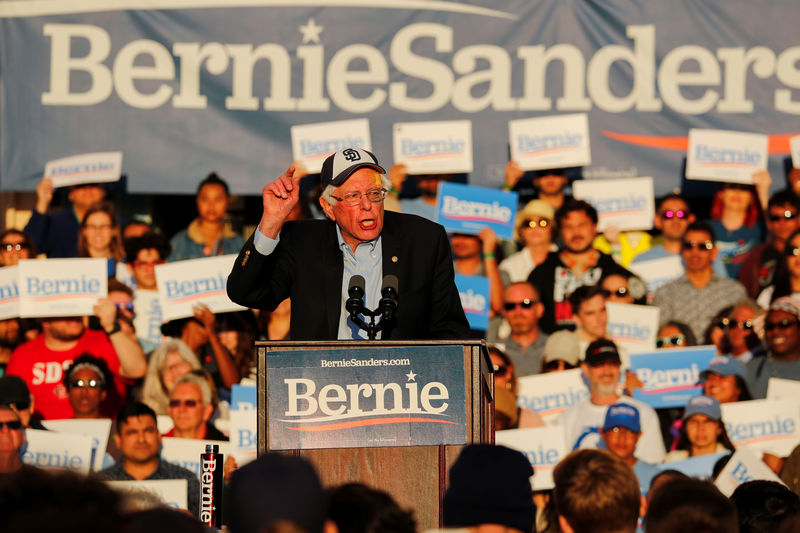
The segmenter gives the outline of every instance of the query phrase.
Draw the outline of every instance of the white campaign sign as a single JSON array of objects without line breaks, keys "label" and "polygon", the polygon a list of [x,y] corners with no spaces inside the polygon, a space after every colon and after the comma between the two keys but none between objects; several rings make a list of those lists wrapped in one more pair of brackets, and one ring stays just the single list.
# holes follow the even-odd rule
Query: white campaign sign
[{"label": "white campaign sign", "polygon": [[44,176],[52,179],[55,188],[80,184],[110,182],[118,181],[122,173],[122,152],[100,152],[82,154],[50,161],[46,164]]},{"label": "white campaign sign", "polygon": [[690,129],[686,168],[687,179],[743,183],[752,184],[752,174],[757,171],[766,169],[768,161],[768,135],[720,130]]},{"label": "white campaign sign", "polygon": [[92,464],[92,438],[84,435],[65,434],[52,431],[26,429],[26,443],[21,461],[25,464],[47,469],[65,469],[77,471],[84,474],[89,474]]},{"label": "white campaign sign", "polygon": [[18,317],[19,313],[18,266],[0,267],[0,320]]},{"label": "white campaign sign", "polygon": [[681,256],[678,254],[646,261],[632,263],[627,268],[642,279],[647,286],[649,294],[654,294],[658,288],[679,277],[684,273],[684,267]]},{"label": "white campaign sign", "polygon": [[800,135],[795,135],[789,139],[790,149],[793,168],[797,169],[800,168]]},{"label": "white campaign sign", "polygon": [[369,122],[367,118],[308,124],[291,126],[290,130],[292,147],[293,160],[302,162],[309,173],[319,173],[324,159],[332,153],[343,148],[353,147],[372,151]]},{"label": "white campaign sign", "polygon": [[591,164],[591,158],[588,123],[588,116],[584,114],[572,114],[537,118],[513,120],[509,121],[509,138],[511,159],[517,162],[522,170],[531,170],[586,166]]},{"label": "white campaign sign", "polygon": [[653,181],[652,177],[642,177],[619,179],[585,179],[577,180],[572,184],[574,197],[584,200],[593,205],[598,212],[598,230],[601,231],[613,225],[621,230],[648,230],[652,228],[655,207]]},{"label": "white campaign sign", "polygon": [[165,434],[169,432],[174,427],[174,423],[171,417],[167,415],[157,415],[157,427],[160,434]]},{"label": "white campaign sign", "polygon": [[532,490],[548,490],[554,488],[554,484],[552,475],[554,466],[569,453],[566,443],[565,433],[563,427],[559,425],[549,427],[503,430],[495,433],[495,442],[499,445],[503,445],[521,452],[527,457],[534,470],[534,475],[531,479]]},{"label": "white campaign sign", "polygon": [[228,298],[226,290],[227,279],[237,255],[227,255],[166,263],[155,267],[158,291],[162,312],[162,320],[166,321],[178,318],[191,317],[194,313],[193,307],[202,303],[215,313],[243,310],[247,309],[234,303]]},{"label": "white campaign sign", "polygon": [[225,441],[208,441],[200,439],[191,439],[168,437],[163,437],[162,441],[161,458],[166,461],[188,469],[194,473],[199,477],[201,473],[200,464],[200,458],[201,454],[205,453],[205,445],[210,443],[219,445],[219,451],[227,457],[230,449],[229,443]]},{"label": "white campaign sign", "polygon": [[181,509],[188,510],[188,481],[185,479],[171,479],[167,480],[142,480],[106,481],[107,484],[116,490],[124,492],[145,490],[154,494],[167,505],[175,509]]},{"label": "white campaign sign", "polygon": [[92,471],[98,471],[102,470],[104,457],[106,452],[112,424],[112,419],[66,419],[62,420],[47,420],[43,423],[48,429],[59,433],[88,436],[92,439]]},{"label": "white campaign sign", "polygon": [[608,321],[608,333],[616,344],[626,350],[630,354],[654,351],[660,316],[660,308],[649,306],[608,302],[606,306]]},{"label": "white campaign sign", "polygon": [[717,477],[715,484],[717,487],[725,496],[730,497],[737,487],[743,483],[754,480],[761,480],[774,481],[779,483],[783,483],[779,477],[761,460],[759,455],[755,452],[746,448],[738,448]]},{"label": "white campaign sign", "polygon": [[436,121],[430,122],[396,123],[393,127],[394,164],[406,164],[408,174],[446,173],[468,173],[473,172],[472,125],[470,120],[459,120],[457,121]]},{"label": "white campaign sign", "polygon": [[800,396],[800,381],[794,380],[771,377],[768,381],[767,392],[766,398],[770,400],[781,400],[781,399],[797,401]]},{"label": "white campaign sign", "polygon": [[257,409],[236,409],[230,411],[230,440],[231,452],[239,467],[257,458]]},{"label": "white campaign sign", "polygon": [[18,277],[20,316],[27,317],[81,316],[94,314],[93,308],[99,298],[107,297],[107,260],[103,258],[69,258],[67,259],[28,259],[19,261]]},{"label": "white campaign sign", "polygon": [[755,400],[743,402],[726,403],[721,405],[723,419],[731,442],[737,447],[747,447],[755,450],[766,451],[782,457],[788,456],[791,452],[800,442],[800,410],[796,398],[792,400]]},{"label": "white campaign sign", "polygon": [[526,376],[518,378],[518,406],[536,411],[541,415],[545,422],[552,425],[562,412],[576,403],[589,396],[589,392],[583,378],[582,372],[580,368],[559,372]]}]

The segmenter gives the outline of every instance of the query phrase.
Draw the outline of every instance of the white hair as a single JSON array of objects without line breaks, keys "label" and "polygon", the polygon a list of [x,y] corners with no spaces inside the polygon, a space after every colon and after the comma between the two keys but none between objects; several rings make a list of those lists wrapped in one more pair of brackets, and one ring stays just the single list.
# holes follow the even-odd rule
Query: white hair
[{"label": "white hair", "polygon": [[200,389],[203,403],[205,405],[211,404],[212,400],[212,394],[210,386],[206,378],[190,372],[183,375],[176,380],[170,392],[170,397],[177,387],[181,384],[186,383],[197,386]]}]

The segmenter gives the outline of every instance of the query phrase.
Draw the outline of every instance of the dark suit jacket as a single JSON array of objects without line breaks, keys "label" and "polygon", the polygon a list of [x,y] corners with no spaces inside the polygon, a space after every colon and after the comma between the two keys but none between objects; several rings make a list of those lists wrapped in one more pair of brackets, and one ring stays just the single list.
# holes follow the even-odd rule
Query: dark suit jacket
[{"label": "dark suit jacket", "polygon": [[[292,300],[290,335],[291,340],[328,340],[337,338],[341,306],[343,259],[338,243],[334,223],[329,220],[305,220],[283,224],[279,244],[270,256],[262,256],[255,249],[251,235],[236,260],[227,283],[228,296],[235,302],[248,307],[272,310],[288,296]],[[382,333],[382,339],[452,339],[469,337],[469,328],[454,281],[453,263],[447,236],[442,226],[417,216],[386,211],[382,233],[383,276],[394,274],[399,280],[397,317],[390,328]]]}]

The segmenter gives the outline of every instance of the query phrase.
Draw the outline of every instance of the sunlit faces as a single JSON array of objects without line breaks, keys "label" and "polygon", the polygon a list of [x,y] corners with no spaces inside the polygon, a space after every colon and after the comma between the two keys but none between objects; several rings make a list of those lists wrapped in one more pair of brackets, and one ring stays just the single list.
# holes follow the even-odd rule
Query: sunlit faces
[{"label": "sunlit faces", "polygon": [[623,460],[627,460],[633,457],[636,445],[641,434],[632,431],[624,427],[616,427],[601,432],[602,437],[609,451]]},{"label": "sunlit faces", "polygon": [[588,214],[580,210],[568,212],[561,222],[560,232],[562,240],[566,249],[570,252],[575,253],[581,253],[590,249],[596,234],[596,225],[592,220]]},{"label": "sunlit faces", "polygon": [[20,259],[26,259],[30,258],[31,250],[24,236],[14,233],[9,233],[3,237],[0,247],[0,265],[7,266],[12,266],[17,265]]},{"label": "sunlit faces", "polygon": [[764,326],[767,345],[773,356],[779,358],[793,354],[800,350],[800,327],[796,316],[785,311],[777,310],[768,311]]},{"label": "sunlit faces", "polygon": [[185,360],[178,352],[172,351],[167,354],[160,372],[162,382],[166,391],[171,390],[178,378],[189,372],[192,368],[191,363]]},{"label": "sunlit faces", "polygon": [[203,404],[202,390],[198,385],[186,382],[182,382],[174,387],[170,396],[170,400],[168,408],[168,414],[172,419],[177,430],[182,433],[199,431],[201,427],[208,421],[213,411],[213,407],[209,404]]},{"label": "sunlit faces", "polygon": [[353,173],[341,186],[336,189],[335,196],[342,198],[349,193],[354,192],[363,193],[360,203],[354,206],[348,206],[338,201],[333,205],[327,203],[324,199],[320,199],[320,204],[328,217],[337,223],[340,228],[344,241],[353,249],[359,244],[374,240],[380,235],[383,225],[384,208],[383,201],[373,202],[367,198],[366,193],[371,190],[382,187],[381,175],[372,169],[362,168]]},{"label": "sunlit faces", "polygon": [[75,418],[81,418],[94,417],[98,415],[100,406],[105,399],[107,395],[100,382],[101,377],[94,371],[89,368],[81,368],[71,374],[68,386],[68,397],[75,413]]},{"label": "sunlit faces", "polygon": [[218,222],[223,219],[227,211],[230,199],[223,186],[217,183],[206,183],[198,192],[196,199],[197,208],[199,216],[203,221],[210,222]]},{"label": "sunlit faces", "polygon": [[716,258],[718,250],[714,245],[710,235],[706,232],[701,230],[689,230],[683,238],[682,255],[687,272],[703,272],[712,268],[713,260]]},{"label": "sunlit faces", "polygon": [[574,319],[585,333],[594,339],[600,338],[605,336],[607,327],[607,314],[604,295],[598,294],[593,297],[583,302],[575,314]]},{"label": "sunlit faces", "polygon": [[753,196],[749,187],[741,187],[729,184],[719,192],[724,208],[729,209],[746,209],[752,200]]},{"label": "sunlit faces", "polygon": [[608,293],[607,301],[611,302],[632,304],[634,303],[634,299],[629,290],[628,278],[624,276],[616,274],[613,274],[608,276],[601,281],[601,287]]},{"label": "sunlit faces", "polygon": [[687,344],[686,338],[681,329],[674,325],[664,325],[659,331],[657,335],[656,344],[657,348],[681,348],[686,346]]},{"label": "sunlit faces", "polygon": [[504,315],[510,325],[512,334],[524,334],[533,331],[537,326],[544,309],[543,305],[538,300],[538,294],[528,283],[516,283],[508,286],[504,295]]},{"label": "sunlit faces", "polygon": [[553,224],[551,220],[541,217],[533,216],[523,221],[518,229],[518,233],[525,246],[533,247],[542,244],[549,244],[552,240],[552,232]]},{"label": "sunlit faces", "polygon": [[164,262],[158,250],[153,248],[147,248],[139,251],[133,263],[133,269],[138,288],[148,290],[156,290],[157,286],[155,271],[155,266]]},{"label": "sunlit faces", "polygon": [[87,217],[83,226],[82,230],[90,255],[106,253],[110,246],[112,238],[113,221],[107,212],[97,211],[92,213]]},{"label": "sunlit faces", "polygon": [[719,421],[713,419],[703,414],[694,414],[684,422],[688,439],[694,448],[710,448],[716,444],[718,437],[723,432]]},{"label": "sunlit faces", "polygon": [[695,220],[694,215],[689,212],[688,206],[683,200],[676,198],[670,198],[663,201],[660,208],[659,213],[655,218],[654,224],[662,233],[666,239],[673,240],[677,240],[682,238],[689,224]]},{"label": "sunlit faces", "polygon": [[706,377],[704,383],[704,394],[714,398],[720,403],[728,403],[738,401],[741,391],[735,375],[727,376],[723,376],[710,372]]},{"label": "sunlit faces", "polygon": [[154,417],[147,415],[129,417],[120,424],[119,432],[115,437],[115,441],[126,461],[140,464],[149,462],[157,458],[160,450],[161,440]]}]

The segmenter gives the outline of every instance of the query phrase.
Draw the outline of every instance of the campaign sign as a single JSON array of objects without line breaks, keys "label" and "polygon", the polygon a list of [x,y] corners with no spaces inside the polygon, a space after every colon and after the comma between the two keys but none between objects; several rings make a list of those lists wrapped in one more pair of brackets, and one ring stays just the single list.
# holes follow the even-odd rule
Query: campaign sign
[{"label": "campaign sign", "polygon": [[89,474],[92,464],[92,438],[88,436],[71,434],[58,433],[53,431],[26,429],[26,441],[22,453],[22,463],[46,469],[64,469],[76,471],[85,474]]},{"label": "campaign sign", "polygon": [[91,183],[114,182],[120,179],[122,171],[122,152],[97,152],[77,155],[51,161],[46,164],[44,176],[52,179],[55,188],[81,184]]},{"label": "campaign sign", "polygon": [[718,460],[730,452],[720,452],[701,456],[691,457],[684,460],[662,463],[655,465],[658,470],[676,470],[685,474],[690,477],[702,479],[711,479],[713,474],[713,468]]},{"label": "campaign sign", "polygon": [[320,173],[323,162],[330,154],[339,150],[351,147],[372,151],[369,123],[368,119],[354,119],[292,126],[290,129],[293,159],[302,162],[309,173]]},{"label": "campaign sign", "polygon": [[201,474],[200,457],[205,451],[205,444],[214,444],[219,445],[219,451],[227,457],[229,454],[230,443],[226,441],[208,441],[200,439],[192,439],[169,437],[163,437],[162,441],[161,458],[170,463],[178,465],[191,471],[199,478]]},{"label": "campaign sign", "polygon": [[473,171],[472,139],[472,125],[470,120],[460,120],[456,121],[436,121],[430,122],[396,123],[393,128],[394,163],[405,164],[409,174],[462,173],[469,173]]},{"label": "campaign sign", "polygon": [[188,481],[185,479],[171,479],[167,480],[137,480],[105,481],[109,486],[118,491],[125,492],[131,492],[146,491],[154,494],[163,502],[171,508],[188,510],[187,500],[188,488]]},{"label": "campaign sign", "polygon": [[239,467],[257,458],[257,409],[231,409],[229,421],[231,453]]},{"label": "campaign sign", "polygon": [[685,406],[689,399],[702,393],[702,387],[699,383],[701,370],[707,369],[712,358],[716,356],[716,348],[712,346],[656,350],[652,352],[631,355],[631,368],[643,383],[643,388],[634,390],[634,398],[644,402],[654,408],[681,407]]},{"label": "campaign sign", "polygon": [[155,348],[161,341],[162,337],[161,330],[161,326],[163,322],[161,300],[157,291],[140,289],[134,292],[134,298],[133,302],[136,313],[133,322],[137,337],[141,343],[150,342]]},{"label": "campaign sign", "polygon": [[69,258],[67,259],[48,259],[44,260],[32,259],[20,260],[18,268],[19,308],[21,317],[45,317],[94,315],[93,308],[99,299],[107,296],[107,260],[103,258]]},{"label": "campaign sign", "polygon": [[617,227],[621,230],[648,230],[652,228],[655,207],[654,202],[653,178],[645,177],[618,179],[583,179],[574,181],[572,185],[574,197],[588,202],[594,206],[598,213],[598,230],[602,231],[611,226]]},{"label": "campaign sign", "polygon": [[18,277],[18,266],[8,266],[0,268],[0,320],[19,317],[19,300]]},{"label": "campaign sign", "polygon": [[226,290],[227,279],[237,255],[231,254],[222,256],[194,259],[162,264],[155,267],[158,291],[164,321],[193,316],[196,304],[204,304],[214,313],[245,310],[246,308],[234,303],[228,298]]},{"label": "campaign sign", "polygon": [[470,276],[455,274],[455,283],[458,290],[463,309],[466,315],[471,329],[484,331],[488,329],[490,305],[489,296],[489,278],[481,276]]},{"label": "campaign sign", "polygon": [[174,423],[172,419],[169,415],[157,415],[157,428],[160,434],[164,434],[169,432],[174,426]]},{"label": "campaign sign", "polygon": [[90,437],[92,440],[92,470],[97,471],[102,470],[112,423],[112,419],[64,419],[62,420],[47,420],[43,423],[49,430],[61,433],[81,435]]},{"label": "campaign sign", "polygon": [[723,419],[730,440],[737,447],[748,447],[755,450],[766,451],[782,457],[787,457],[800,442],[800,412],[795,397],[791,400],[755,400],[743,402],[726,403],[721,405]]},{"label": "campaign sign", "polygon": [[800,381],[789,379],[771,377],[768,382],[766,398],[770,400],[779,400],[783,399],[790,400],[795,400],[800,397]]},{"label": "campaign sign", "polygon": [[646,285],[650,295],[654,294],[658,288],[680,277],[684,272],[684,266],[680,255],[676,254],[656,259],[639,262],[635,261],[627,267],[631,271],[643,280]]},{"label": "campaign sign", "polygon": [[459,346],[417,346],[419,347],[330,349],[267,352],[268,397],[268,448],[272,450],[433,445],[460,445],[466,443],[466,415],[464,361],[463,349]]},{"label": "campaign sign", "polygon": [[511,240],[513,236],[513,227],[518,197],[517,193],[494,189],[447,182],[439,184],[437,203],[437,222],[442,225],[450,233],[456,233],[477,234],[486,227],[490,228],[501,238]]},{"label": "campaign sign", "polygon": [[582,370],[578,368],[559,372],[526,376],[518,378],[518,395],[517,404],[521,407],[533,410],[540,414],[546,423],[553,424],[563,411],[589,396],[589,391],[583,379]]},{"label": "campaign sign", "polygon": [[649,306],[608,302],[606,306],[608,321],[607,330],[612,339],[618,346],[623,348],[630,354],[654,351],[660,315],[660,308]]},{"label": "campaign sign", "polygon": [[759,480],[774,481],[783,484],[782,480],[763,462],[758,454],[746,448],[738,448],[726,465],[721,471],[715,482],[716,487],[727,497],[730,497],[738,486],[748,481]]},{"label": "campaign sign", "polygon": [[790,148],[792,163],[793,168],[800,169],[800,135],[795,135],[789,139]]},{"label": "campaign sign", "polygon": [[257,409],[257,386],[247,386],[239,384],[234,384],[231,389],[231,397],[230,406],[231,410],[244,409]]},{"label": "campaign sign", "polygon": [[686,168],[686,178],[690,179],[751,184],[753,172],[767,169],[768,159],[768,135],[720,130],[690,129]]},{"label": "campaign sign", "polygon": [[555,465],[569,453],[563,426],[556,425],[549,427],[504,430],[495,432],[495,443],[520,451],[527,457],[534,470],[534,475],[531,479],[532,490],[548,490],[554,488],[554,484],[552,475]]},{"label": "campaign sign", "polygon": [[522,170],[532,170],[584,166],[591,164],[591,158],[588,123],[588,116],[584,114],[571,114],[536,118],[513,120],[509,121],[509,139],[511,159],[517,162]]}]

